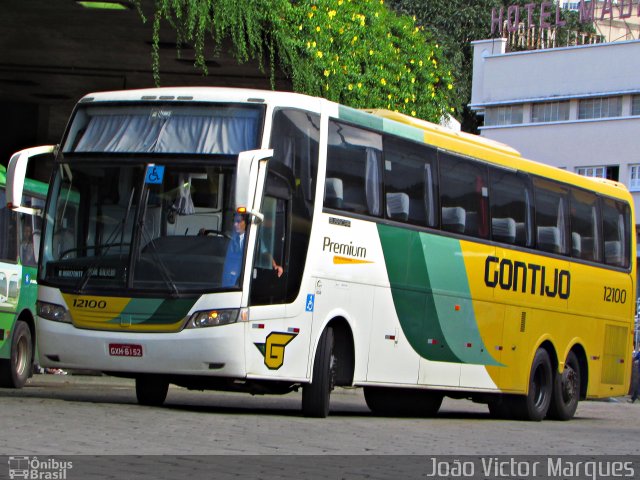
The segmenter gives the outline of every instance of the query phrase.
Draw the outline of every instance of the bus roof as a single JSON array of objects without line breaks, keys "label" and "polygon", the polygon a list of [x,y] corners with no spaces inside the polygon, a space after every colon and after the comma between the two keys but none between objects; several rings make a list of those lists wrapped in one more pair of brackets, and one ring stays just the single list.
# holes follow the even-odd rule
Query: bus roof
[{"label": "bus roof", "polygon": [[374,115],[393,120],[402,123],[416,127],[423,130],[429,134],[430,143],[446,148],[445,145],[460,142],[471,142],[476,145],[481,144],[487,147],[495,150],[513,155],[520,156],[520,152],[513,148],[503,143],[468,133],[456,131],[437,124],[396,112],[383,109],[371,109],[366,111]]}]

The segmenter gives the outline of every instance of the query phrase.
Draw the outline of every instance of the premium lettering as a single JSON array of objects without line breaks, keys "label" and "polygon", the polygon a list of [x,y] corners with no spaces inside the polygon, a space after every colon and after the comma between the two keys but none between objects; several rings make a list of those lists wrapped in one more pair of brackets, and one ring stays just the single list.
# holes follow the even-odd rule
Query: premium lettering
[{"label": "premium lettering", "polygon": [[330,237],[324,237],[323,246],[323,251],[328,251],[335,254],[346,255],[351,257],[362,258],[366,258],[367,251],[365,247],[356,246],[351,242],[348,244],[344,243],[340,243],[332,241]]},{"label": "premium lettering", "polygon": [[570,295],[570,271],[556,268],[552,271],[545,266],[506,259],[501,260],[494,256],[488,256],[485,262],[484,280],[486,285],[493,288],[499,287],[503,290],[511,290],[515,292],[528,293],[534,295],[546,296],[552,298],[558,297],[562,299],[568,299]]}]

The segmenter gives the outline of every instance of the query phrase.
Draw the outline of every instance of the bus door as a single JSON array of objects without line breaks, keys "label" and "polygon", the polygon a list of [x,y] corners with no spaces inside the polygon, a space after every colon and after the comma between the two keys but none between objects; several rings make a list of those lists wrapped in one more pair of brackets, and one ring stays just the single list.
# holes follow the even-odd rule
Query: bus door
[{"label": "bus door", "polygon": [[292,249],[305,247],[300,245],[293,245],[292,236],[292,224],[295,217],[292,213],[292,199],[293,179],[273,162],[269,167],[261,212],[263,219],[257,226],[250,278],[249,303],[250,309],[249,342],[247,354],[247,370],[249,375],[262,375],[303,378],[306,374],[310,333],[310,328],[304,328],[296,314],[295,305],[289,305],[291,285],[290,262]]}]

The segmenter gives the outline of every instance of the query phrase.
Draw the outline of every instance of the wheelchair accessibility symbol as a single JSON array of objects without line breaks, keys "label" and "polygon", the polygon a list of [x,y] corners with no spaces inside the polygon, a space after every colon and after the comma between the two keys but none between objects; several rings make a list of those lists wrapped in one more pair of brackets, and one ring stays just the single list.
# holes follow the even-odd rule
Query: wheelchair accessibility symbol
[{"label": "wheelchair accessibility symbol", "polygon": [[309,294],[307,295],[306,306],[306,311],[309,312],[313,312],[314,310],[314,305],[315,295],[313,294]]},{"label": "wheelchair accessibility symbol", "polygon": [[160,166],[151,164],[147,166],[145,177],[145,184],[162,184],[164,173],[164,166]]}]

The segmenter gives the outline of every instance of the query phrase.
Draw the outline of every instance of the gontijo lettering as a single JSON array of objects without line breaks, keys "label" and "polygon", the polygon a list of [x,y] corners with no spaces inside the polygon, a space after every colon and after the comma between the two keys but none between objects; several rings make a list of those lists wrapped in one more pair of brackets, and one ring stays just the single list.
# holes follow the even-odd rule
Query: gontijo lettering
[{"label": "gontijo lettering", "polygon": [[332,241],[330,237],[324,237],[323,246],[323,251],[328,251],[332,253],[343,255],[347,255],[352,257],[361,258],[366,258],[367,254],[366,247],[356,246],[351,242],[348,244],[344,243],[340,243]]},{"label": "gontijo lettering", "polygon": [[484,280],[486,285],[493,288],[499,285],[501,289],[506,290],[519,291],[523,293],[537,294],[553,298],[557,296],[562,299],[568,299],[570,295],[570,271],[556,268],[552,272],[548,272],[545,266],[506,259],[501,260],[494,256],[488,256],[485,262]]}]

